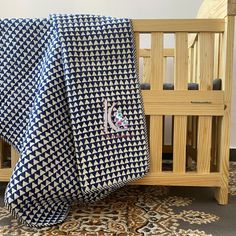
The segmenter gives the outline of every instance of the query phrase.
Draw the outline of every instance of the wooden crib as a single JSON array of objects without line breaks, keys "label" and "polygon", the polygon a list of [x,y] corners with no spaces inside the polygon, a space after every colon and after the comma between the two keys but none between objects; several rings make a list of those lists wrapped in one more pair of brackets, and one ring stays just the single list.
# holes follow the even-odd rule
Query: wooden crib
[{"label": "wooden crib", "polygon": [[[233,56],[234,26],[234,16],[236,12],[236,0],[205,0],[200,8],[197,19],[147,20],[133,20],[133,26],[135,34],[137,56],[140,60],[138,64],[140,73],[141,83],[150,83],[150,89],[142,91],[148,127],[150,151],[150,172],[140,180],[131,182],[130,184],[151,185],[196,186],[216,187],[215,196],[219,204],[227,204],[228,198],[229,137]],[[0,144],[0,181],[8,181],[14,166],[18,158],[16,151],[1,139]],[[168,58],[172,58],[174,67],[173,78],[174,90],[163,90],[163,85],[166,81],[167,65]],[[167,117],[171,117],[172,122],[171,143],[166,145],[164,141],[165,131],[165,122]],[[142,34],[150,35],[151,48],[139,48]],[[175,48],[165,48],[165,35],[174,35]],[[214,90],[212,85],[215,78],[221,78],[222,86],[221,90]],[[188,90],[188,83],[198,83],[199,90]],[[166,170],[165,165],[165,154],[169,154],[171,158]]]}]

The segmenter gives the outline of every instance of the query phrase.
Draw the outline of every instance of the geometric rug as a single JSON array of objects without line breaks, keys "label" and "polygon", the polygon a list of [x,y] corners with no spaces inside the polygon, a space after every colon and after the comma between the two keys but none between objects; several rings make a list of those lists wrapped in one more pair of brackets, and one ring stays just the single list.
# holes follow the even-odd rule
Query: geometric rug
[{"label": "geometric rug", "polygon": [[230,165],[230,190],[229,204],[225,206],[218,205],[214,198],[213,189],[197,187],[174,187],[152,186],[138,186],[126,185],[112,193],[105,198],[92,204],[76,205],[73,206],[67,218],[63,223],[50,227],[45,227],[40,229],[27,227],[22,225],[15,219],[11,217],[8,211],[4,206],[3,199],[6,184],[2,183],[0,186],[0,235],[5,236],[80,236],[206,236],[210,235],[217,236],[236,236],[236,163],[232,162]]}]

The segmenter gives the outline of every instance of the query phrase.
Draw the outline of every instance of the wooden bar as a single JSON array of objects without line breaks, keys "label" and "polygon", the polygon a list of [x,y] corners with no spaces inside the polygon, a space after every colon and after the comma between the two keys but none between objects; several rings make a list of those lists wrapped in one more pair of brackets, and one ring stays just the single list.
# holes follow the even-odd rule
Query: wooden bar
[{"label": "wooden bar", "polygon": [[222,19],[186,19],[134,19],[136,20],[132,20],[133,26],[133,30],[136,32],[146,33],[157,32],[169,33],[182,32],[223,32],[224,30],[224,20]]},{"label": "wooden bar", "polygon": [[[163,51],[163,56],[166,57],[174,57],[174,49],[172,48],[164,48]],[[140,56],[141,57],[150,57],[151,55],[151,50],[146,48],[145,49],[141,49],[139,50]]]},{"label": "wooden bar", "polygon": [[188,65],[188,82],[191,82],[189,83],[193,82],[193,67],[194,53],[194,49],[195,48],[191,47],[187,50],[189,50],[189,54]]},{"label": "wooden bar", "polygon": [[226,19],[226,26],[227,24],[226,30],[224,34],[223,41],[222,59],[221,59],[223,67],[221,76],[226,79],[223,82],[223,88],[225,92],[225,98],[224,96],[226,106],[225,113],[221,120],[220,125],[220,132],[219,159],[219,170],[223,180],[221,187],[216,189],[215,197],[220,204],[228,204],[228,192],[229,170],[229,153],[230,137],[231,105],[232,87],[233,65],[233,52],[234,38],[234,34],[235,16],[227,16]]},{"label": "wooden bar", "polygon": [[[167,102],[162,104],[160,103],[144,103],[145,114],[153,116],[154,115],[182,115],[186,116],[190,115],[195,116],[199,115],[202,116],[223,116],[224,114],[224,105],[214,104],[216,105],[210,105],[206,104],[200,105],[202,104],[189,104],[187,105],[183,104],[169,103]],[[172,109],[169,108],[172,107]]]},{"label": "wooden bar", "polygon": [[[188,76],[188,37],[187,33],[176,33],[175,36],[175,58],[174,56],[175,62],[175,71],[174,76],[175,74],[174,82],[175,90],[187,90]],[[181,115],[177,115],[179,116],[174,116],[174,139],[173,148],[174,146],[173,155],[173,171],[176,173],[184,173],[186,164],[186,154],[187,122],[187,116]]]},{"label": "wooden bar", "polygon": [[134,181],[130,182],[129,185],[158,185],[177,186],[203,186],[216,187],[221,186],[222,179],[219,173],[215,173],[201,174],[195,172],[177,173],[170,172],[164,171],[166,172],[158,173],[150,173],[145,176],[141,179]]},{"label": "wooden bar", "polygon": [[[151,36],[151,77],[150,81],[152,90],[162,90],[163,88],[163,33],[152,33]],[[151,163],[150,171],[153,172],[161,172],[162,168],[162,142],[163,136],[162,138],[163,120],[163,116],[154,114],[150,118],[150,153],[151,159],[150,163]]]},{"label": "wooden bar", "polygon": [[[199,72],[200,90],[212,90],[213,73],[214,57],[214,38],[212,33],[199,33]],[[212,120],[212,116],[199,116],[198,121],[198,136],[197,143],[198,141],[197,164],[197,171],[200,173],[206,173],[210,172],[211,150],[211,140]]]},{"label": "wooden bar", "polygon": [[209,106],[214,105],[224,105],[224,98],[225,94],[224,91],[218,91],[214,90],[210,91],[190,90],[185,91],[183,90],[157,90],[159,91],[151,90],[142,90],[142,95],[144,102],[144,103],[153,104],[166,104],[173,103],[173,105],[181,105],[181,104],[194,106],[199,104],[202,106],[206,101],[205,105]]},{"label": "wooden bar", "polygon": [[196,41],[194,45],[194,49],[193,64],[193,81],[194,83],[198,83],[199,82],[198,79],[198,42]]},{"label": "wooden bar", "polygon": [[3,181],[9,181],[10,178],[12,173],[12,168],[2,168],[0,171],[0,180]]},{"label": "wooden bar", "polygon": [[220,46],[220,35],[218,34],[216,34],[214,39],[215,43],[214,46],[215,44],[214,51],[214,78],[219,78],[219,62]]},{"label": "wooden bar", "polygon": [[167,68],[167,57],[164,56],[163,59],[163,82],[166,82],[167,78],[166,72]]},{"label": "wooden bar", "polygon": [[223,91],[176,91],[178,90],[172,91],[153,91],[143,90],[142,95],[144,103],[145,114],[150,115],[202,115],[206,116],[209,115],[220,116],[224,114],[224,95]]},{"label": "wooden bar", "polygon": [[0,168],[4,167],[3,166],[3,141],[0,137]]},{"label": "wooden bar", "polygon": [[193,128],[193,143],[192,145],[194,149],[197,149],[197,143],[198,129],[198,116],[193,116],[193,120],[192,124]]},{"label": "wooden bar", "polygon": [[140,52],[140,49],[139,51],[140,45],[140,37],[139,32],[135,32],[137,33],[134,33],[135,37],[135,41],[136,53],[136,63],[138,74],[139,72],[139,62],[140,54],[139,56]]},{"label": "wooden bar", "polygon": [[151,89],[156,90],[162,90],[163,88],[163,33],[152,33],[151,36],[151,81],[150,79],[151,85]]},{"label": "wooden bar", "polygon": [[211,148],[212,146],[211,153],[212,158],[211,163],[211,169],[213,169],[216,164],[217,152],[217,144],[218,138],[217,129],[218,131],[217,126],[217,117],[213,117],[212,120],[212,141]]},{"label": "wooden bar", "polygon": [[219,39],[219,49],[220,47],[219,56],[219,77],[221,77],[222,81],[223,89],[224,91],[225,77],[223,77],[224,72],[223,57],[223,34],[220,34]]},{"label": "wooden bar", "polygon": [[11,168],[14,168],[19,158],[19,156],[16,150],[12,147],[11,148]]}]

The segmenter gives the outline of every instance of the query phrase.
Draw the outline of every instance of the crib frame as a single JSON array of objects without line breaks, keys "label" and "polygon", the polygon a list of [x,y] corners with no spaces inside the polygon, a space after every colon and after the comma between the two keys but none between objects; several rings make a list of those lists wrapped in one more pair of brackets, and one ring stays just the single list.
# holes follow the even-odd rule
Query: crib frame
[{"label": "crib frame", "polygon": [[[142,93],[149,134],[150,158],[150,172],[141,179],[130,182],[130,184],[143,185],[197,186],[215,187],[215,197],[219,204],[227,204],[228,200],[229,137],[230,121],[233,56],[234,30],[234,16],[236,12],[236,0],[205,0],[198,13],[197,19],[143,20],[133,20],[133,27],[135,35],[137,58],[143,58],[144,63],[142,67],[143,73],[143,82],[150,82],[151,90],[143,90]],[[4,143],[0,139],[0,181],[8,181],[18,158],[17,152],[11,146],[11,168],[3,168],[4,150]],[[174,91],[163,90],[163,84],[165,76],[166,61],[168,57],[174,58]],[[173,145],[165,145],[163,141],[164,117],[171,114],[173,122]],[[173,153],[173,169],[165,172],[162,167],[163,153]],[[163,48],[163,36],[166,32],[175,34],[175,48]],[[142,33],[151,34],[151,49],[140,49],[140,37]],[[222,78],[222,91],[212,91],[212,79],[218,77]],[[187,82],[197,82],[201,88],[197,91],[188,91]],[[194,160],[196,164],[196,170],[187,170]]]}]

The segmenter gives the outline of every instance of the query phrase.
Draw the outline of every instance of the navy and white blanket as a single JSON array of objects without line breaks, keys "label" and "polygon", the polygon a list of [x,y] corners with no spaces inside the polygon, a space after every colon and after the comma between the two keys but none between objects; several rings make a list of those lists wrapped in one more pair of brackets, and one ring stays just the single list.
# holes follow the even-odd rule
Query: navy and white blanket
[{"label": "navy and white blanket", "polygon": [[129,182],[143,177],[149,170],[149,158],[145,119],[136,65],[134,41],[132,26],[130,19],[124,19],[92,15],[52,15],[47,19],[1,19],[0,27],[0,136],[15,147],[21,156],[15,167],[5,194],[5,203],[13,215],[26,225],[39,227],[52,225],[64,221],[72,203],[90,203],[100,199]]}]

